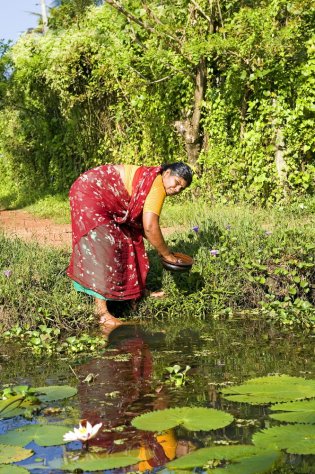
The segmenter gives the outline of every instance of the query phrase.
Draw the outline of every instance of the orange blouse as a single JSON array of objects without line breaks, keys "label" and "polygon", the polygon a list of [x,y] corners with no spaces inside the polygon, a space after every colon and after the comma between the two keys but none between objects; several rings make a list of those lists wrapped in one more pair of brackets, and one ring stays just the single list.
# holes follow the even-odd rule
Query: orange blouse
[{"label": "orange blouse", "polygon": [[[143,212],[152,212],[158,215],[160,215],[164,200],[166,195],[161,175],[159,174],[155,179],[152,185],[149,193],[145,201],[144,205]],[[124,178],[123,182],[130,196],[132,192],[132,184],[135,173],[139,166],[135,165],[128,165],[124,165]]]}]

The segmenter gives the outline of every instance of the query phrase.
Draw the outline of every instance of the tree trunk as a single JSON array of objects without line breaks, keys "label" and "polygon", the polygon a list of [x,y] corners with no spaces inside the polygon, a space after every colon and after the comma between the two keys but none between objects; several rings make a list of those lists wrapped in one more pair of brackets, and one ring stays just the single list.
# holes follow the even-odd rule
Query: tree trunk
[{"label": "tree trunk", "polygon": [[202,145],[202,137],[200,133],[200,123],[202,103],[205,95],[206,79],[206,62],[205,58],[201,58],[197,66],[195,85],[193,112],[191,118],[187,118],[183,121],[175,121],[175,129],[183,136],[187,153],[189,163],[194,165],[197,162]]}]

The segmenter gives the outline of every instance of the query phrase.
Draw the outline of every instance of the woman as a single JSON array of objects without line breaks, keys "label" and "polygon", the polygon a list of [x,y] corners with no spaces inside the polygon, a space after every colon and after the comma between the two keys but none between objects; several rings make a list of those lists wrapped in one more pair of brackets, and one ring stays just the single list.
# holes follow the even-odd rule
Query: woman
[{"label": "woman", "polygon": [[177,194],[190,185],[192,178],[192,169],[182,162],[155,167],[124,165],[103,165],[85,172],[75,181],[70,190],[70,198],[72,229],[72,256],[67,272],[68,276],[73,279],[75,288],[79,291],[83,291],[95,297],[96,310],[100,318],[100,324],[108,327],[122,324],[119,320],[108,312],[106,300],[135,300],[144,294],[149,264],[143,241],[144,235],[160,255],[173,263],[177,261],[165,242],[159,224],[159,217],[165,197]]}]

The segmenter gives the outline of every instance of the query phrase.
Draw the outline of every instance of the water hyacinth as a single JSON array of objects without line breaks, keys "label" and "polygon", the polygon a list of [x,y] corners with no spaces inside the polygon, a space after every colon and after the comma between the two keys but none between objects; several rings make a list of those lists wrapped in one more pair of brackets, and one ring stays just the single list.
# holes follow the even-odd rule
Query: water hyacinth
[{"label": "water hyacinth", "polygon": [[192,229],[195,233],[198,233],[199,231],[199,226],[193,226]]},{"label": "water hyacinth", "polygon": [[266,230],[265,233],[266,236],[272,235],[272,231]]},{"label": "water hyacinth", "polygon": [[220,252],[218,251],[220,250],[215,249],[211,249],[210,251],[210,255],[213,256],[218,256]]},{"label": "water hyacinth", "polygon": [[11,277],[12,273],[12,270],[8,269],[4,271],[3,272],[4,276],[8,277],[7,278]]},{"label": "water hyacinth", "polygon": [[92,426],[90,422],[86,420],[81,420],[79,424],[79,428],[74,428],[74,430],[72,431],[67,432],[63,437],[64,441],[81,441],[82,443],[86,443],[90,440],[96,436],[102,425],[102,423],[97,424],[93,426]]}]

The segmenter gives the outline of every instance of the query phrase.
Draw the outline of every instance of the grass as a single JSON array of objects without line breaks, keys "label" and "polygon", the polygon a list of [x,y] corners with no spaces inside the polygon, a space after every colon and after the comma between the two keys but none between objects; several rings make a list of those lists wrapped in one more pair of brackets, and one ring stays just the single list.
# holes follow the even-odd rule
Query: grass
[{"label": "grass", "polygon": [[[190,273],[175,274],[164,271],[154,249],[148,249],[151,265],[148,281],[149,289],[165,289],[166,298],[159,300],[146,299],[141,302],[136,313],[131,314],[128,305],[113,306],[113,311],[120,315],[148,320],[155,319],[178,321],[181,327],[208,321],[214,318],[261,317],[287,327],[297,327],[311,329],[315,327],[315,250],[314,201],[302,202],[267,210],[243,205],[213,205],[201,201],[185,202],[181,199],[168,199],[161,220],[162,227],[173,227],[176,231],[166,237],[171,249],[188,253],[194,257],[195,263]],[[1,263],[0,268],[0,290],[1,330],[10,330],[18,327],[28,330],[37,330],[39,326],[52,327],[77,335],[96,327],[91,299],[74,291],[65,273],[69,260],[69,252],[42,247],[17,240],[7,239],[3,234],[0,238]],[[50,217],[59,222],[67,218],[68,201],[64,196],[45,196],[26,209],[43,217]],[[197,232],[192,230],[193,225],[199,227]],[[218,255],[212,255],[210,250],[216,250]]]}]

